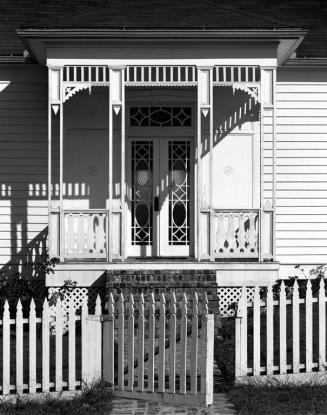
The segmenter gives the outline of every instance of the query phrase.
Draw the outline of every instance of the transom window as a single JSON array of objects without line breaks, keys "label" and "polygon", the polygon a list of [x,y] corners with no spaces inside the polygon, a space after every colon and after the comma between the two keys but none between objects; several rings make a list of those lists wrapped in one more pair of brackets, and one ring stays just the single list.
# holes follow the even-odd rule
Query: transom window
[{"label": "transom window", "polygon": [[156,107],[144,106],[137,107],[130,107],[130,127],[192,127],[192,107],[168,107],[160,106]]}]

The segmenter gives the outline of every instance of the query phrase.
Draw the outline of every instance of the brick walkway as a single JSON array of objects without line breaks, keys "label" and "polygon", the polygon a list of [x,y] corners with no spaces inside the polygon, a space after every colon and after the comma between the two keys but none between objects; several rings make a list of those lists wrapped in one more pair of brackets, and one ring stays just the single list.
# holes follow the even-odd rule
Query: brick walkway
[{"label": "brick walkway", "polygon": [[214,404],[207,408],[190,407],[182,405],[172,405],[159,402],[150,402],[137,400],[116,398],[113,402],[113,408],[110,414],[115,415],[167,415],[171,414],[186,415],[190,414],[195,415],[236,415],[237,413],[232,404],[228,400],[225,394],[214,394]]}]

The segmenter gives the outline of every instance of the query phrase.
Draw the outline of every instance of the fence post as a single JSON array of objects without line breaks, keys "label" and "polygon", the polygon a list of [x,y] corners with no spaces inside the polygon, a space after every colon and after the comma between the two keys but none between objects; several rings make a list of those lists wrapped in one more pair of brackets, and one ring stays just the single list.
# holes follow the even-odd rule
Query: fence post
[{"label": "fence post", "polygon": [[101,310],[101,301],[98,294],[96,301],[95,314],[93,315],[89,315],[86,301],[84,301],[82,308],[81,320],[82,332],[82,380],[86,385],[100,380],[102,375],[102,333]]},{"label": "fence post", "polygon": [[201,379],[201,392],[205,394],[205,405],[207,406],[213,404],[213,375],[214,353],[214,314],[208,314],[208,302],[207,295],[205,294],[203,314],[203,323],[204,325],[202,334],[203,336],[203,354],[204,362],[202,375],[204,375],[204,379]]},{"label": "fence post", "polygon": [[242,287],[241,296],[238,302],[236,314],[235,327],[235,377],[246,376],[247,374],[247,296],[246,287],[244,284]]}]

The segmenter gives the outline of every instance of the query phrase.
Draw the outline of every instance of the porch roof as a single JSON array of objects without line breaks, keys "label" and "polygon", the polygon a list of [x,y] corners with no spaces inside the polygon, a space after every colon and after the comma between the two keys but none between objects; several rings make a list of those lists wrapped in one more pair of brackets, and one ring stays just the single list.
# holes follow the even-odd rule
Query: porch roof
[{"label": "porch roof", "polygon": [[152,2],[144,0],[133,1],[125,0],[106,2],[99,0],[86,0],[82,2],[78,0],[49,0],[45,3],[36,1],[22,0],[18,2],[3,0],[0,18],[0,55],[22,55],[25,48],[16,33],[16,29],[20,27],[59,28],[108,28],[121,30],[128,29],[166,29],[170,30],[205,29],[247,29],[251,28],[262,29],[278,29],[292,27],[302,27],[310,30],[305,40],[297,50],[298,56],[303,57],[327,57],[327,31],[325,24],[327,9],[327,3],[316,0],[303,0],[294,8],[294,1],[276,0],[265,2],[258,0],[235,0],[231,5],[224,2],[208,0],[185,0],[177,2],[172,0],[163,0]]}]

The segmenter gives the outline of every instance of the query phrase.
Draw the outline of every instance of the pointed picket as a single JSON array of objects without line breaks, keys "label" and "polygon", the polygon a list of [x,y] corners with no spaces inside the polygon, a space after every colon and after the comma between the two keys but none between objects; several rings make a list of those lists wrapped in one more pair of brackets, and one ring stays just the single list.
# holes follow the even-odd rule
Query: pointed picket
[{"label": "pointed picket", "polygon": [[129,298],[128,311],[128,334],[129,338],[128,357],[128,390],[133,391],[134,387],[134,298],[132,293],[131,293]]},{"label": "pointed picket", "polygon": [[23,393],[23,321],[22,304],[19,298],[16,309],[16,393],[19,395]]},{"label": "pointed picket", "polygon": [[4,306],[3,319],[2,323],[3,327],[3,348],[2,352],[3,356],[3,367],[2,388],[2,394],[5,395],[10,393],[10,321],[9,304],[6,299]]},{"label": "pointed picket", "polygon": [[45,299],[43,304],[42,317],[42,392],[47,393],[49,392],[49,377],[50,357],[49,336],[50,332],[49,321],[49,307],[47,299]]},{"label": "pointed picket", "polygon": [[62,392],[62,341],[63,321],[61,301],[60,297],[59,297],[56,304],[55,312],[56,316],[55,339],[56,350],[55,361],[55,392]]},{"label": "pointed picket", "polygon": [[124,390],[124,330],[125,324],[124,319],[125,321],[124,306],[124,297],[122,293],[121,293],[119,297],[118,306],[118,386],[120,390]]},{"label": "pointed picket", "polygon": [[326,308],[325,287],[325,283],[323,278],[321,278],[319,288],[318,304],[319,310],[319,371],[326,371]]},{"label": "pointed picket", "polygon": [[71,391],[75,390],[76,382],[76,323],[75,305],[72,295],[69,301],[68,316],[68,347],[68,390]]},{"label": "pointed picket", "polygon": [[181,353],[180,374],[180,394],[186,394],[186,369],[187,347],[187,298],[185,292],[183,294],[181,308],[181,320],[180,324],[181,342],[180,340],[181,346]]},{"label": "pointed picket", "polygon": [[161,293],[160,298],[160,304],[159,327],[159,351],[158,372],[159,370],[158,377],[159,381],[158,382],[158,391],[163,393],[165,390],[165,351],[166,335],[165,331],[166,317],[165,312],[166,314],[166,302],[165,297],[163,293]]},{"label": "pointed picket", "polygon": [[266,307],[266,336],[267,344],[266,342],[267,356],[266,366],[267,368],[267,375],[270,376],[273,374],[274,358],[274,334],[273,317],[274,311],[273,298],[272,285],[270,282],[267,288]]},{"label": "pointed picket", "polygon": [[280,374],[286,374],[287,370],[286,355],[286,303],[286,298],[285,285],[283,280],[281,283],[279,297],[279,325],[280,355],[279,357],[280,361],[279,366],[280,364]]},{"label": "pointed picket", "polygon": [[261,326],[260,313],[260,296],[259,287],[260,286],[256,285],[254,290],[253,307],[253,376],[260,376],[260,370],[261,364],[260,359],[261,355],[260,344],[260,330]]},{"label": "pointed picket", "polygon": [[154,392],[154,357],[155,335],[155,301],[154,294],[153,291],[150,295],[149,310],[149,329],[148,350],[149,350],[148,355],[149,355],[148,362],[148,380],[149,390],[150,392]]},{"label": "pointed picket", "polygon": [[292,325],[293,347],[293,365],[292,370],[294,374],[299,373],[300,355],[300,331],[299,308],[299,294],[298,283],[296,279],[293,286],[292,305]]},{"label": "pointed picket", "polygon": [[170,393],[175,393],[176,383],[176,296],[174,290],[171,294],[170,314],[169,323],[169,342],[170,346],[169,351],[169,385]]},{"label": "pointed picket", "polygon": [[312,332],[313,334],[312,327],[313,323],[312,306],[312,285],[310,279],[307,281],[306,294],[305,304],[306,316],[305,322],[306,336],[306,354],[305,352],[306,357],[305,362],[306,372],[311,372],[312,370]]},{"label": "pointed picket", "polygon": [[142,292],[139,299],[139,305],[138,328],[138,390],[140,391],[144,391],[144,302],[144,296]]},{"label": "pointed picket", "polygon": [[192,327],[191,350],[191,354],[192,358],[191,363],[191,394],[197,394],[197,383],[198,361],[198,296],[196,290],[193,297],[192,318]]},{"label": "pointed picket", "polygon": [[95,306],[95,314],[96,316],[100,316],[102,313],[101,299],[99,294],[97,294]]},{"label": "pointed picket", "polygon": [[108,341],[108,380],[109,384],[114,385],[114,359],[115,361],[114,354],[114,325],[115,321],[114,308],[114,299],[113,294],[114,293],[110,292],[109,297],[108,314],[109,312],[108,327],[107,339]]},{"label": "pointed picket", "polygon": [[36,393],[36,320],[35,303],[33,297],[30,304],[29,323],[29,393]]},{"label": "pointed picket", "polygon": [[87,299],[86,296],[83,300],[81,310],[81,334],[82,354],[81,352],[82,358],[81,367],[82,377],[82,381],[87,383],[90,376],[89,359],[89,342],[90,342],[88,330],[88,320],[87,322],[88,314],[88,308]]}]

